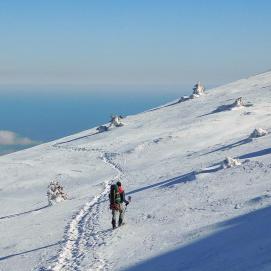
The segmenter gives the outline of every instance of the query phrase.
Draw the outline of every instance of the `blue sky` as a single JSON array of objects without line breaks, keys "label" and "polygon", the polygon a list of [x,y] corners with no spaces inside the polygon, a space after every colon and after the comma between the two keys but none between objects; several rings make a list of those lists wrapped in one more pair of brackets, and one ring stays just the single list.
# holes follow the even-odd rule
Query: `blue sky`
[{"label": "blue sky", "polygon": [[271,69],[271,15],[271,1],[265,0],[229,1],[136,0],[132,1],[122,0],[107,1],[99,0],[49,0],[45,1],[29,0],[7,0],[0,2],[0,84],[15,85],[60,85],[125,84],[129,85],[138,84],[164,85],[177,84],[191,84],[198,80],[210,84],[220,84],[238,79],[245,76]]}]

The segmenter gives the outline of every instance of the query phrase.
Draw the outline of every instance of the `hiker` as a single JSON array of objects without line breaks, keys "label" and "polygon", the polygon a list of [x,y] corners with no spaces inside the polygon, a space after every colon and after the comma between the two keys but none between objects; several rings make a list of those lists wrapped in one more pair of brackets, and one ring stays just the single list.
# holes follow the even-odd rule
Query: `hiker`
[{"label": "hiker", "polygon": [[125,193],[123,188],[122,187],[121,182],[118,181],[116,184],[112,184],[110,188],[110,192],[109,196],[110,200],[110,208],[112,211],[112,226],[114,230],[116,228],[116,224],[117,214],[119,212],[118,226],[121,226],[123,222],[124,210],[125,210],[123,204],[124,202],[126,206],[130,203],[125,198]]}]

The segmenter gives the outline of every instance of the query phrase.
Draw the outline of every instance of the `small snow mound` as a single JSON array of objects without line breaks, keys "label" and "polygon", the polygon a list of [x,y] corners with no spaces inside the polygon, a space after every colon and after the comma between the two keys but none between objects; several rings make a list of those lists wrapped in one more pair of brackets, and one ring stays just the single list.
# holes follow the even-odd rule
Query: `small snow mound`
[{"label": "small snow mound", "polygon": [[264,136],[268,134],[268,132],[264,129],[260,128],[256,128],[251,134],[250,137],[252,138],[256,138]]},{"label": "small snow mound", "polygon": [[63,201],[67,199],[67,195],[63,190],[63,186],[57,181],[53,181],[49,184],[47,192],[48,202],[49,205],[53,205],[59,202]]},{"label": "small snow mound", "polygon": [[191,94],[189,98],[192,99],[199,98],[201,96],[198,94],[193,94],[195,93]]},{"label": "small snow mound", "polygon": [[241,163],[238,159],[230,158],[232,157],[227,157],[223,162],[223,168],[229,168],[241,165]]}]

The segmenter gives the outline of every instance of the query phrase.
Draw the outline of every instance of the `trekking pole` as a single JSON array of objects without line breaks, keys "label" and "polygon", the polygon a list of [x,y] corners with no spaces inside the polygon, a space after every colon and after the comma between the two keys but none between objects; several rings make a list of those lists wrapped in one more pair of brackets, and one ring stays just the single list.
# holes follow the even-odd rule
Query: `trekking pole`
[{"label": "trekking pole", "polygon": [[[130,203],[132,198],[130,197],[132,196],[128,196],[128,198],[127,198],[129,203]],[[125,215],[128,205],[126,205],[124,211],[124,213]]]}]

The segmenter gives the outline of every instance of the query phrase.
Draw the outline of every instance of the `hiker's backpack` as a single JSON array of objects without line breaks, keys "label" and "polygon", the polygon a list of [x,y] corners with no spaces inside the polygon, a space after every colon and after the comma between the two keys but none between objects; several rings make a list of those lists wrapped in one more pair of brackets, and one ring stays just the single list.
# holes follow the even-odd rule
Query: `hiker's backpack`
[{"label": "hiker's backpack", "polygon": [[110,204],[120,203],[121,201],[120,194],[118,190],[118,188],[116,184],[112,184],[110,187],[110,195],[109,193]]}]

